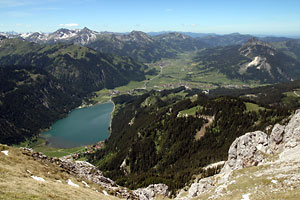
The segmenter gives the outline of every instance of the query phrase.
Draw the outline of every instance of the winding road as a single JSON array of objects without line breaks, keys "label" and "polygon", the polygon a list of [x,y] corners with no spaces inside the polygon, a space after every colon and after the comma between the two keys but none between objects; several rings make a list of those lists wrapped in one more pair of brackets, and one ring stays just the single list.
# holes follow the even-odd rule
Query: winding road
[{"label": "winding road", "polygon": [[163,70],[163,66],[160,66],[160,70],[159,74],[155,76],[150,79],[145,81],[144,86],[141,88],[146,90],[147,88],[147,84],[154,79],[158,77],[162,74]]}]

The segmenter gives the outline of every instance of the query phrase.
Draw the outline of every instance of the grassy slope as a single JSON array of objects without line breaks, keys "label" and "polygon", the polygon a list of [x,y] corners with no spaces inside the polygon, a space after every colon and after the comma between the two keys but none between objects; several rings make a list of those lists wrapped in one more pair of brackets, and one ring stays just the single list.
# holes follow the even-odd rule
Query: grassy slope
[{"label": "grassy slope", "polygon": [[200,106],[196,106],[189,109],[185,110],[179,112],[179,117],[188,116],[195,116],[196,112],[200,110],[198,109],[202,109],[202,107]]},{"label": "grassy slope", "polygon": [[247,102],[245,103],[247,111],[256,111],[256,112],[260,110],[264,110],[266,108],[261,107],[258,105],[253,103]]},{"label": "grassy slope", "polygon": [[[117,199],[116,197],[110,196],[106,196],[102,193],[102,189],[97,185],[84,180],[91,188],[84,187],[81,180],[64,171],[63,169],[53,164],[46,165],[41,162],[34,159],[23,154],[21,150],[16,148],[0,145],[0,150],[8,150],[8,156],[6,156],[0,152],[0,199],[9,199],[14,200],[18,199],[22,200],[45,199],[57,199],[61,200],[78,199],[99,199],[108,200]],[[35,176],[41,177],[45,179],[45,182],[41,182],[34,180],[26,170],[28,170]],[[69,178],[72,182],[80,186],[79,188],[71,186],[66,183]],[[61,183],[57,181],[57,180],[63,181]]]}]

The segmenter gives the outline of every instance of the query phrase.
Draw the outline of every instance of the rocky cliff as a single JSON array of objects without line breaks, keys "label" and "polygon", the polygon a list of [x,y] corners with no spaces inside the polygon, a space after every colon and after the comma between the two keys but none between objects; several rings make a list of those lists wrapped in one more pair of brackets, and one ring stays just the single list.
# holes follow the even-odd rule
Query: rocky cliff
[{"label": "rocky cliff", "polygon": [[299,175],[300,169],[300,110],[299,109],[291,118],[287,124],[283,125],[277,124],[274,126],[270,135],[260,131],[248,133],[236,139],[232,144],[228,153],[228,159],[222,169],[220,174],[211,177],[205,178],[193,183],[187,192],[183,190],[178,194],[177,199],[262,199],[295,199],[299,198],[300,192],[299,188],[300,182],[300,177]]}]

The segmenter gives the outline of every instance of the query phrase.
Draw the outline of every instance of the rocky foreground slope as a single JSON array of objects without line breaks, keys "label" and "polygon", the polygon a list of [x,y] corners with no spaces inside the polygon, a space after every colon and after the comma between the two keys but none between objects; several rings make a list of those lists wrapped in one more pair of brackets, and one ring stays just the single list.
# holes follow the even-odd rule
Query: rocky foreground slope
[{"label": "rocky foreground slope", "polygon": [[183,190],[180,192],[176,199],[240,199],[244,200],[255,199],[300,199],[300,193],[300,111],[299,109],[286,125],[275,124],[270,135],[260,131],[248,133],[236,139],[231,146],[229,150],[228,160],[222,169],[220,174],[210,177],[202,179],[200,181],[193,183],[187,191]]},{"label": "rocky foreground slope", "polygon": [[2,145],[0,145],[0,199],[9,199],[13,200],[18,199],[66,199],[100,199],[109,200],[118,198],[114,197],[100,185],[98,185],[86,179],[81,178],[65,168],[59,166],[59,163],[63,164],[63,162],[56,159],[52,159],[45,157],[38,153],[33,153],[27,150],[14,148]]},{"label": "rocky foreground slope", "polygon": [[65,159],[53,158],[46,156],[41,153],[32,151],[31,149],[23,148],[18,149],[4,145],[0,145],[0,199],[75,199],[86,199],[90,200],[95,199],[132,199],[136,200],[145,199],[152,199],[169,195],[168,186],[161,184],[151,185],[147,188],[143,188],[133,191],[119,186],[109,179],[103,176],[102,172],[88,162],[82,161],[76,161]]},{"label": "rocky foreground slope", "polygon": [[[250,132],[236,139],[230,147],[227,161],[219,174],[196,181],[187,189],[182,189],[175,199],[185,200],[190,199],[234,199],[250,200],[257,199],[300,199],[300,110],[298,110],[285,125],[276,124],[269,135],[260,131]],[[167,186],[162,184],[150,185],[149,187],[140,189],[134,191],[118,186],[111,180],[103,176],[102,172],[87,162],[66,160],[48,157],[40,153],[34,152],[32,150],[23,148],[19,149],[0,144],[0,199],[120,199],[168,199],[169,192]],[[209,167],[215,167],[225,164],[221,162]]]}]

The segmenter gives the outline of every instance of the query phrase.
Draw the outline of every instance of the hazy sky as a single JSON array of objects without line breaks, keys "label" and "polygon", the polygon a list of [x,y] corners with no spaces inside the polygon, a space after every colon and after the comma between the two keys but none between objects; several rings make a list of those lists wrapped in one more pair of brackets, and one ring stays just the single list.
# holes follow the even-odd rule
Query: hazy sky
[{"label": "hazy sky", "polygon": [[207,33],[229,33],[236,32],[254,34],[298,35],[300,35],[300,0],[191,0],[0,0],[0,32],[4,31],[31,32],[36,31],[51,32],[63,27],[73,29],[87,27],[93,30],[100,31],[127,32],[134,30],[139,30],[147,32],[154,31],[183,31]]}]

